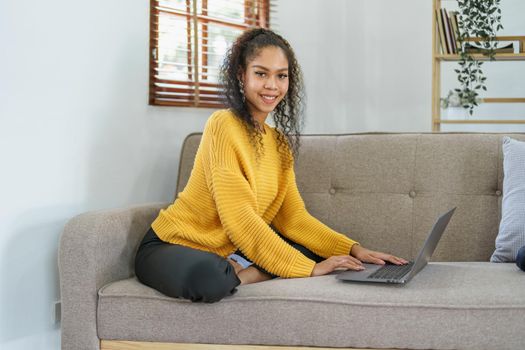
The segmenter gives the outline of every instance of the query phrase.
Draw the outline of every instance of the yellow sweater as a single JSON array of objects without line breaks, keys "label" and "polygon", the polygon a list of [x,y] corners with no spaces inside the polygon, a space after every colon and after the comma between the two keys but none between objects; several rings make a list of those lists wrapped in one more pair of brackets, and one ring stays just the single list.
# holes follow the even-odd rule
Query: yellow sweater
[{"label": "yellow sweater", "polygon": [[308,213],[297,188],[293,168],[283,171],[280,164],[280,157],[276,147],[277,130],[265,124],[266,134],[263,134],[264,152],[257,166],[254,150],[242,122],[229,110],[221,110],[214,113],[207,121],[188,183],[184,189],[167,209],[161,210],[152,227],[161,240],[215,253],[225,258],[239,248],[252,261],[271,273],[286,278],[310,276],[315,263],[283,240],[269,227],[270,223],[284,236],[304,246],[320,256],[327,258],[334,255],[347,255],[356,242],[329,228]]}]

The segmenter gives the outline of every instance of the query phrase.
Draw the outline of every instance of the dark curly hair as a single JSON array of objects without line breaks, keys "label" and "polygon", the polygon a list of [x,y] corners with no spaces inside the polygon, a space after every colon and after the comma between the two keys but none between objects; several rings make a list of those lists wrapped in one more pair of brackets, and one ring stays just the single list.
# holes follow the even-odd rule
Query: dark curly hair
[{"label": "dark curly hair", "polygon": [[269,46],[273,46],[281,48],[288,60],[288,71],[289,87],[287,93],[283,99],[276,107],[272,113],[277,133],[277,148],[281,157],[281,163],[284,169],[290,168],[298,154],[300,146],[300,132],[303,126],[302,116],[304,109],[304,90],[302,72],[290,44],[281,36],[270,30],[262,28],[255,28],[246,31],[237,38],[227,53],[221,69],[220,81],[223,86],[223,95],[225,103],[244,124],[250,137],[250,140],[256,151],[257,160],[264,151],[264,146],[259,126],[257,122],[250,113],[245,102],[239,86],[239,72],[246,70],[248,63],[258,55],[261,49]]}]

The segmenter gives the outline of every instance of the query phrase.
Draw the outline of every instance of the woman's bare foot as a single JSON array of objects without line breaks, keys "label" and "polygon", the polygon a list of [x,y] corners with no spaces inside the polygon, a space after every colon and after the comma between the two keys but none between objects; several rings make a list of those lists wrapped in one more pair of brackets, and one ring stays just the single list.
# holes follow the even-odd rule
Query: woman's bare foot
[{"label": "woman's bare foot", "polygon": [[233,260],[227,257],[227,260],[233,267],[238,277],[241,281],[241,284],[247,284],[259,282],[271,279],[271,276],[267,274],[262,272],[256,268],[252,266],[246,267],[248,268],[243,268],[240,264]]},{"label": "woman's bare foot", "polygon": [[236,274],[238,275],[241,270],[243,269],[242,265],[241,265],[235,261],[229,258],[227,258],[227,261],[232,265],[234,269]]},{"label": "woman's bare foot", "polygon": [[247,284],[265,281],[270,279],[273,278],[269,275],[263,272],[252,266],[250,266],[246,268],[241,270],[237,275],[238,277],[241,281],[241,285],[243,284]]}]

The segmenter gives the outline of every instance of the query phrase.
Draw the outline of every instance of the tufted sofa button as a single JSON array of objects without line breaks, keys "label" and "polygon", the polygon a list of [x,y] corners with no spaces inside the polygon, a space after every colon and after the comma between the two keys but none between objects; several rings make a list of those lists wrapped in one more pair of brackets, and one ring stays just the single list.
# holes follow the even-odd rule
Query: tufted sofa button
[{"label": "tufted sofa button", "polygon": [[412,191],[409,192],[409,196],[412,198],[415,198],[416,196],[416,192],[412,190]]},{"label": "tufted sofa button", "polygon": [[336,193],[336,189],[334,188],[330,188],[329,193],[333,195],[334,194]]},{"label": "tufted sofa button", "polygon": [[498,190],[495,192],[496,196],[501,196],[502,195],[502,191],[500,190]]}]

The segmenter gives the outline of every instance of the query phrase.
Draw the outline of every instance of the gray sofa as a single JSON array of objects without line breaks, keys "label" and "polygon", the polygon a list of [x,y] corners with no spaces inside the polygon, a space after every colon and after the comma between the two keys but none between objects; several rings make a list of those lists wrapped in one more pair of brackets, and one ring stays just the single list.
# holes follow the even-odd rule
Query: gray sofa
[{"label": "gray sofa", "polygon": [[[297,182],[309,212],[334,229],[346,234],[369,248],[391,252],[406,258],[414,258],[437,215],[452,207],[457,209],[429,265],[405,286],[356,284],[337,281],[334,275],[297,279],[278,279],[238,287],[237,293],[217,303],[205,304],[170,298],[138,282],[134,276],[133,259],[139,242],[158,212],[170,203],[156,203],[128,208],[85,213],[71,219],[66,226],[60,240],[59,263],[62,310],[62,349],[125,349],[147,348],[149,342],[185,344],[258,344],[270,346],[312,346],[336,348],[479,349],[525,349],[525,274],[514,265],[489,263],[500,219],[502,192],[502,134],[415,133],[398,134],[305,135],[296,168]],[[185,140],[181,154],[177,190],[182,190],[189,176],[201,134],[191,134]],[[173,349],[199,348],[194,345],[173,345]],[[525,140],[525,134],[511,134],[514,139]],[[230,349],[244,349],[230,345]]]}]

